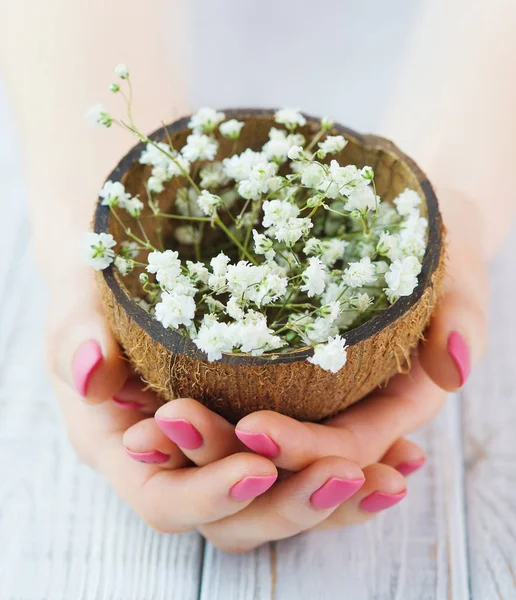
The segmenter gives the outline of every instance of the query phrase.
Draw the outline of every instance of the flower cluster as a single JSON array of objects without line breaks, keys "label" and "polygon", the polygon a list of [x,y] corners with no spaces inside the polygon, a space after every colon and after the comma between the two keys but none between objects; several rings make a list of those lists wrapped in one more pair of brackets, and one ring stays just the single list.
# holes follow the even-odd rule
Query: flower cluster
[{"label": "flower cluster", "polygon": [[[411,295],[416,287],[427,242],[427,220],[421,213],[422,198],[415,190],[405,189],[395,198],[382,201],[376,190],[373,168],[345,163],[346,139],[332,130],[333,122],[324,117],[316,134],[307,126],[306,118],[298,111],[287,107],[276,112],[267,140],[258,148],[239,147],[239,139],[247,124],[208,107],[200,109],[187,123],[191,131],[182,147],[175,148],[167,133],[159,143],[140,133],[132,121],[131,106],[128,101],[128,123],[115,120],[100,106],[88,113],[95,122],[108,127],[114,123],[130,130],[147,143],[138,161],[146,167],[144,200],[130,193],[119,180],[105,182],[99,198],[125,230],[125,241],[115,240],[110,233],[87,233],[84,243],[85,260],[97,271],[114,264],[121,276],[137,277],[142,287],[137,302],[165,326],[189,337],[210,361],[220,360],[224,353],[249,353],[255,356],[314,347],[310,362],[336,374],[345,364],[347,354],[344,333],[385,310],[400,297]],[[163,240],[145,229],[152,223],[154,233],[165,219],[173,219],[173,239]],[[161,211],[159,200],[174,179],[174,213]],[[130,86],[130,74],[122,64],[115,71],[122,81],[111,85],[112,92],[119,93],[122,82]],[[220,245],[202,244],[210,228],[219,231]],[[188,250],[191,260],[182,259],[182,249]],[[134,228],[126,225],[128,217],[135,220]]]}]

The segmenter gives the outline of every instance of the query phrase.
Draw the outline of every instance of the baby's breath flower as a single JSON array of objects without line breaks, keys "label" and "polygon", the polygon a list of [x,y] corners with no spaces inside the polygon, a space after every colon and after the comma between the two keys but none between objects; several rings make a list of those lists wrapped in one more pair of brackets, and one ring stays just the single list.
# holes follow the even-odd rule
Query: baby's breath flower
[{"label": "baby's breath flower", "polygon": [[187,137],[186,144],[181,150],[181,152],[185,159],[191,162],[199,160],[212,160],[214,159],[218,149],[218,142],[213,138],[205,134],[197,133],[194,132]]},{"label": "baby's breath flower", "polygon": [[128,213],[128,214],[134,218],[138,218],[140,216],[144,206],[143,202],[137,197],[133,197],[128,200],[125,200],[121,205]]},{"label": "baby's breath flower", "polygon": [[116,66],[114,70],[116,75],[122,79],[128,79],[129,77],[129,73],[127,68],[125,64],[121,63]]},{"label": "baby's breath flower", "polygon": [[255,253],[259,255],[265,255],[266,260],[272,260],[275,255],[275,251],[273,248],[273,240],[253,229],[253,233],[254,245]]},{"label": "baby's breath flower", "polygon": [[225,114],[208,107],[202,108],[190,118],[188,125],[194,132],[201,133],[211,133],[219,123],[225,119]]},{"label": "baby's breath flower", "polygon": [[366,293],[361,293],[355,296],[354,296],[349,299],[349,303],[352,308],[354,308],[360,312],[364,312],[368,310],[371,306],[374,299]]},{"label": "baby's breath flower", "polygon": [[257,165],[264,165],[268,163],[268,159],[263,153],[254,151],[249,148],[247,148],[242,154],[223,159],[222,163],[225,172],[228,177],[238,182],[249,178],[252,168]]},{"label": "baby's breath flower", "polygon": [[191,325],[195,314],[196,306],[193,297],[180,295],[175,293],[163,292],[160,301],[155,308],[155,313],[156,317],[162,324],[166,328],[171,328],[176,329],[183,325],[187,327]]},{"label": "baby's breath flower", "polygon": [[200,208],[205,215],[213,217],[217,214],[217,209],[222,203],[221,197],[211,193],[206,190],[202,190],[197,200]]},{"label": "baby's breath flower", "polygon": [[156,194],[161,193],[164,189],[163,179],[160,178],[155,176],[151,176],[147,181],[147,189],[151,192]]},{"label": "baby's breath flower", "polygon": [[197,335],[193,341],[198,348],[206,354],[209,361],[221,360],[223,352],[231,352],[234,346],[233,339],[233,326],[226,323],[219,322],[215,319],[202,324]]},{"label": "baby's breath flower", "polygon": [[343,136],[340,135],[336,136],[327,136],[326,139],[318,144],[320,150],[318,153],[319,158],[324,158],[328,154],[334,154],[340,152],[347,144],[347,142]]},{"label": "baby's breath flower", "polygon": [[108,128],[112,125],[113,121],[111,116],[104,107],[100,104],[96,104],[87,111],[85,115],[86,120],[92,124],[96,125],[100,125]]},{"label": "baby's breath flower", "polygon": [[358,262],[354,262],[350,263],[343,273],[342,279],[345,285],[349,287],[356,288],[375,283],[376,277],[375,264],[371,262],[370,257],[364,257]]},{"label": "baby's breath flower", "polygon": [[302,185],[309,188],[320,189],[323,185],[326,180],[326,172],[323,166],[320,163],[312,162],[311,163],[307,163],[305,167],[302,172],[301,181]]},{"label": "baby's breath flower", "polygon": [[122,256],[116,256],[114,260],[115,266],[122,276],[125,276],[132,272],[134,268],[134,261],[130,259],[125,258]]},{"label": "baby's breath flower", "polygon": [[370,210],[372,211],[376,209],[376,206],[380,201],[379,197],[375,195],[370,186],[363,186],[352,191],[349,195],[344,208],[349,211],[357,211],[361,214],[363,214]]},{"label": "baby's breath flower", "polygon": [[346,345],[345,347],[346,340],[338,335],[328,338],[328,343],[316,345],[313,356],[308,358],[308,361],[315,365],[317,365],[326,370],[336,373],[345,365],[347,358]]},{"label": "baby's breath flower", "polygon": [[308,234],[313,225],[312,221],[308,218],[290,218],[287,222],[277,227],[274,235],[277,240],[286,244],[291,247],[300,239]]},{"label": "baby's breath flower", "polygon": [[282,227],[290,218],[297,217],[299,214],[300,210],[298,206],[289,202],[278,200],[268,200],[263,203],[262,209],[263,207],[264,217],[262,223],[263,227],[267,228],[270,227]]},{"label": "baby's breath flower", "polygon": [[199,281],[205,284],[208,282],[209,274],[209,270],[202,262],[198,262],[186,261],[186,265],[190,276],[194,281]]},{"label": "baby's breath flower", "polygon": [[320,124],[321,122],[321,128],[325,130],[331,129],[334,125],[334,120],[329,117],[326,116],[321,119]]},{"label": "baby's breath flower", "polygon": [[305,142],[305,138],[300,134],[288,134],[284,131],[276,128],[271,128],[269,135],[269,141],[263,147],[263,152],[268,159],[280,164],[286,161],[290,150],[293,146],[297,146],[301,147]]},{"label": "baby's breath flower", "polygon": [[118,83],[114,82],[110,84],[109,89],[112,93],[117,93],[120,91],[120,87]]},{"label": "baby's breath flower", "polygon": [[403,192],[399,194],[397,198],[393,201],[396,206],[398,213],[403,216],[408,216],[420,205],[422,200],[420,196],[416,191],[406,188]]},{"label": "baby's breath flower", "polygon": [[82,252],[84,261],[95,270],[99,271],[108,267],[114,261],[114,251],[111,249],[117,244],[112,235],[107,233],[97,233],[89,232],[84,235],[83,241]]},{"label": "baby's breath flower", "polygon": [[124,241],[120,244],[119,255],[127,259],[133,259],[137,258],[140,252],[140,248],[137,242],[133,241]]},{"label": "baby's breath flower", "polygon": [[229,178],[225,173],[221,162],[212,162],[214,163],[209,163],[200,170],[200,187],[207,189],[221,187],[225,185],[229,182]]},{"label": "baby's breath flower", "polygon": [[182,225],[184,226],[179,226],[174,229],[174,235],[176,239],[180,244],[187,245],[193,245],[201,241],[201,234],[199,229],[191,225]]},{"label": "baby's breath flower", "polygon": [[288,158],[295,161],[303,160],[305,157],[304,151],[301,145],[294,145],[289,149],[288,154]]},{"label": "baby's breath flower", "polygon": [[416,257],[410,256],[400,260],[396,260],[390,265],[389,269],[385,274],[385,280],[387,284],[386,293],[391,302],[400,297],[411,295],[418,283],[418,276],[421,271],[421,264]]},{"label": "baby's breath flower", "polygon": [[288,129],[293,130],[298,126],[303,126],[306,124],[306,120],[304,116],[300,113],[298,109],[284,108],[277,111],[274,117],[276,123],[280,124],[284,124]]},{"label": "baby's breath flower", "polygon": [[239,300],[235,296],[231,296],[227,303],[226,307],[226,311],[229,316],[235,320],[241,320],[244,316],[244,311],[240,305]]},{"label": "baby's breath flower", "polygon": [[401,258],[402,253],[400,247],[400,239],[398,235],[392,234],[386,231],[383,231],[380,236],[377,243],[376,250],[381,256],[386,256],[392,261]]},{"label": "baby's breath flower", "polygon": [[372,167],[370,166],[366,166],[360,170],[360,176],[364,179],[368,181],[372,181],[374,178],[374,171]]},{"label": "baby's breath flower", "polygon": [[233,332],[236,346],[239,346],[242,352],[249,352],[256,357],[267,351],[278,349],[285,345],[286,342],[274,334],[272,330],[268,328],[267,322],[265,316],[254,311],[249,311],[245,318],[235,324]]},{"label": "baby's breath flower", "polygon": [[245,123],[234,119],[232,119],[219,125],[219,130],[222,135],[227,138],[231,140],[235,140],[239,138],[242,129]]},{"label": "baby's breath flower", "polygon": [[178,251],[167,250],[163,252],[157,251],[150,252],[147,259],[147,263],[146,269],[148,273],[159,275],[161,273],[169,272],[171,276],[176,277],[181,273],[181,262],[178,257]]},{"label": "baby's breath flower", "polygon": [[326,285],[327,273],[326,267],[318,257],[311,257],[308,262],[309,266],[302,272],[301,276],[304,283],[301,287],[301,291],[305,291],[309,297],[317,296],[322,294]]},{"label": "baby's breath flower", "polygon": [[199,217],[204,215],[198,204],[198,195],[193,187],[184,187],[177,190],[175,205],[175,207],[178,213],[184,216],[190,216]]},{"label": "baby's breath flower", "polygon": [[109,180],[105,182],[99,193],[99,197],[102,198],[101,204],[112,208],[117,206],[120,204],[122,205],[131,198],[130,194],[125,191],[125,187],[122,183]]}]

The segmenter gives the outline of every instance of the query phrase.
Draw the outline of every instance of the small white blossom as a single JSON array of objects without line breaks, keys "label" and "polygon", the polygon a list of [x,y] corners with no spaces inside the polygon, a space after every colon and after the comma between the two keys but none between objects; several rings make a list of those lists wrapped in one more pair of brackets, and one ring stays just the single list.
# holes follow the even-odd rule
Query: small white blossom
[{"label": "small white blossom", "polygon": [[315,347],[313,356],[308,358],[309,362],[333,373],[336,373],[342,369],[347,360],[347,353],[345,344],[346,340],[339,335],[329,338],[327,343],[318,345]]},{"label": "small white blossom", "polygon": [[186,261],[186,265],[190,276],[193,280],[199,281],[205,284],[208,282],[209,274],[209,270],[202,262],[198,262]]},{"label": "small white blossom", "polygon": [[302,114],[300,113],[298,109],[287,108],[283,108],[276,112],[274,118],[276,123],[280,124],[284,124],[287,128],[292,130],[299,126],[303,126],[306,124],[306,120]]},{"label": "small white blossom", "polygon": [[164,189],[163,180],[158,177],[154,176],[151,176],[147,181],[147,187],[150,192],[155,193],[161,193]]},{"label": "small white blossom", "polygon": [[323,166],[320,163],[312,162],[311,163],[307,163],[305,167],[302,172],[301,182],[303,186],[320,190],[326,180],[326,172]]},{"label": "small white blossom", "polygon": [[140,252],[140,248],[137,242],[133,241],[123,241],[120,245],[119,255],[127,259],[133,259],[137,258]]},{"label": "small white blossom", "polygon": [[327,276],[327,269],[318,257],[311,257],[309,260],[309,266],[302,272],[301,276],[305,285],[300,286],[301,291],[307,292],[308,296],[312,297],[316,295],[320,295],[324,292]]},{"label": "small white blossom", "polygon": [[218,300],[217,300],[211,296],[207,296],[205,299],[205,303],[206,303],[211,313],[215,313],[216,312],[220,313],[225,312],[225,306]]},{"label": "small white blossom", "polygon": [[212,268],[212,273],[208,279],[208,286],[217,293],[222,293],[226,288],[226,276],[229,263],[231,259],[222,252],[215,257],[211,259],[210,264]]},{"label": "small white blossom", "polygon": [[419,232],[408,229],[403,229],[399,235],[399,250],[406,256],[415,256],[419,259],[422,259],[426,250],[426,240]]},{"label": "small white blossom", "polygon": [[265,165],[256,165],[252,168],[248,179],[239,182],[238,191],[243,198],[251,200],[257,200],[264,194],[269,191],[269,181],[276,173],[276,165],[269,163]]},{"label": "small white blossom", "polygon": [[114,256],[114,252],[112,249],[117,243],[111,234],[103,233],[98,233],[89,232],[84,235],[82,249],[83,260],[96,271],[105,269],[113,262]]},{"label": "small white blossom", "polygon": [[313,226],[312,221],[308,218],[290,218],[286,223],[278,227],[275,232],[275,237],[278,241],[283,242],[290,246],[294,245],[298,240],[307,235],[309,231]]},{"label": "small white blossom", "polygon": [[361,293],[349,299],[349,303],[352,308],[354,308],[360,312],[364,312],[368,310],[371,306],[374,299],[366,293]]},{"label": "small white blossom", "polygon": [[302,146],[298,145],[293,145],[288,152],[288,159],[296,161],[301,160],[305,158],[304,150],[303,150]]},{"label": "small white blossom", "polygon": [[199,195],[197,200],[200,208],[205,215],[212,217],[216,216],[217,209],[222,203],[222,199],[218,196],[209,192],[206,190],[202,190],[201,194]]},{"label": "small white blossom", "polygon": [[421,264],[416,257],[410,256],[400,260],[396,260],[390,265],[389,269],[385,274],[385,280],[388,286],[386,290],[389,299],[392,301],[402,296],[410,296],[418,284],[418,276],[421,271]]},{"label": "small white blossom", "polygon": [[229,181],[229,179],[225,173],[221,162],[212,162],[214,163],[209,163],[200,170],[200,187],[207,189],[225,186]]},{"label": "small white blossom", "polygon": [[364,257],[358,262],[352,262],[344,272],[342,278],[345,285],[354,288],[361,287],[368,284],[373,284],[376,280],[375,264],[371,262],[370,257]]},{"label": "small white blossom", "polygon": [[114,262],[115,266],[122,276],[125,276],[134,270],[134,261],[130,259],[125,258],[121,256],[116,256]]},{"label": "small white blossom", "polygon": [[276,128],[271,128],[269,135],[269,140],[263,147],[263,152],[267,158],[281,164],[287,160],[288,154],[291,148],[295,146],[300,147],[304,144],[305,138],[300,134],[288,134],[284,131]]},{"label": "small white blossom", "polygon": [[321,317],[319,317],[311,323],[307,324],[301,336],[304,342],[309,345],[326,342],[330,336],[338,334],[338,327],[331,320]]},{"label": "small white blossom", "polygon": [[100,104],[97,104],[93,106],[86,112],[85,117],[87,121],[94,125],[100,125],[108,128],[113,124],[113,120],[109,112]]},{"label": "small white blossom", "polygon": [[235,320],[241,320],[244,316],[244,311],[240,305],[239,300],[235,296],[231,296],[227,303],[226,307],[226,311],[229,316]]},{"label": "small white blossom", "polygon": [[144,206],[143,202],[137,197],[133,197],[123,202],[122,206],[128,213],[128,214],[134,218],[138,218],[140,216]]},{"label": "small white blossom", "polygon": [[262,223],[263,227],[267,228],[270,227],[282,227],[290,219],[298,216],[300,211],[298,206],[287,201],[275,200],[268,200],[263,203],[262,209],[263,207],[264,217]]},{"label": "small white blossom", "polygon": [[336,136],[327,136],[326,139],[318,144],[322,158],[328,154],[332,154],[337,153],[344,149],[347,144],[347,140],[343,136],[340,135]]},{"label": "small white blossom", "polygon": [[375,211],[377,205],[380,201],[379,197],[375,195],[370,186],[363,186],[354,190],[349,194],[344,208],[349,211],[353,211],[355,210],[362,214],[366,213],[368,211]]},{"label": "small white blossom", "polygon": [[183,245],[193,245],[201,241],[201,233],[199,229],[191,225],[184,225],[175,227],[174,232],[174,236],[179,243]]},{"label": "small white blossom", "polygon": [[325,116],[321,119],[320,124],[321,122],[321,126],[324,130],[328,130],[334,126],[334,120],[329,117]]},{"label": "small white blossom", "polygon": [[235,324],[234,334],[236,345],[240,346],[241,352],[250,353],[255,356],[259,356],[264,352],[277,349],[285,345],[286,342],[274,334],[272,330],[268,328],[267,322],[265,316],[259,313],[250,310],[244,319]]},{"label": "small white blossom", "polygon": [[192,340],[198,348],[206,354],[209,361],[221,360],[223,352],[231,352],[234,346],[233,339],[233,325],[212,320],[213,321],[207,321],[202,324],[196,337]]},{"label": "small white blossom", "polygon": [[223,159],[222,163],[225,172],[228,177],[238,182],[249,178],[252,168],[257,165],[264,165],[268,163],[267,157],[261,152],[255,152],[248,147],[242,154]]},{"label": "small white blossom", "polygon": [[231,140],[235,140],[239,138],[242,129],[245,123],[234,119],[228,121],[220,124],[219,129],[220,133],[225,137]]},{"label": "small white blossom", "polygon": [[271,260],[275,257],[275,252],[273,248],[273,241],[265,235],[259,233],[253,228],[254,249],[256,254],[265,255],[266,260]]},{"label": "small white blossom", "polygon": [[183,187],[178,189],[176,194],[175,207],[178,213],[185,216],[192,216],[199,217],[204,215],[198,203],[198,195],[193,187]]},{"label": "small white blossom", "polygon": [[178,251],[167,250],[163,252],[153,251],[148,256],[148,263],[146,267],[147,272],[156,274],[156,278],[158,282],[168,289],[172,289],[177,279],[181,273],[181,263],[178,257]]},{"label": "small white blossom", "polygon": [[425,238],[428,225],[428,222],[426,218],[420,216],[419,210],[414,209],[409,215],[402,223],[402,229],[410,231],[414,234],[422,238]]},{"label": "small white blossom", "polygon": [[364,166],[360,171],[360,176],[364,179],[368,181],[372,181],[374,178],[374,171],[372,167],[370,166]]},{"label": "small white blossom", "polygon": [[181,152],[185,159],[191,162],[199,160],[212,160],[214,159],[218,149],[218,143],[215,139],[204,134],[197,133],[193,133],[187,137],[186,144],[181,150]]},{"label": "small white blossom", "polygon": [[397,198],[393,201],[399,214],[403,216],[408,216],[420,205],[422,200],[420,195],[416,191],[406,188],[403,192],[399,194]]},{"label": "small white blossom", "polygon": [[329,267],[333,267],[337,261],[343,258],[345,249],[349,242],[338,238],[333,238],[326,240],[320,240],[316,238],[309,238],[306,243],[303,252],[307,255],[315,255],[319,256],[324,264]]},{"label": "small white blossom", "polygon": [[170,160],[169,155],[174,151],[166,144],[162,142],[156,142],[154,143],[148,143],[140,156],[139,162],[142,164],[148,164],[157,167],[162,167],[165,171]]},{"label": "small white blossom", "polygon": [[120,90],[120,86],[118,83],[114,82],[109,85],[109,90],[113,93],[118,93]]},{"label": "small white blossom", "polygon": [[402,254],[400,247],[400,239],[398,235],[383,231],[380,236],[377,244],[376,249],[379,255],[386,256],[392,261],[401,258]]},{"label": "small white blossom", "polygon": [[129,73],[127,68],[125,64],[121,63],[116,66],[114,70],[116,75],[122,79],[128,79],[129,77]]},{"label": "small white blossom", "polygon": [[101,204],[111,207],[115,207],[125,202],[131,198],[130,194],[125,191],[125,187],[122,183],[109,180],[103,186],[98,195],[102,198]]},{"label": "small white blossom", "polygon": [[194,299],[190,296],[184,296],[173,293],[163,292],[161,296],[160,302],[156,304],[155,311],[156,318],[160,321],[165,328],[171,327],[176,329],[181,325],[190,326],[194,317],[196,307]]},{"label": "small white blossom", "polygon": [[219,123],[225,119],[225,114],[208,107],[202,108],[190,118],[188,125],[194,132],[203,133],[201,132],[211,133]]}]

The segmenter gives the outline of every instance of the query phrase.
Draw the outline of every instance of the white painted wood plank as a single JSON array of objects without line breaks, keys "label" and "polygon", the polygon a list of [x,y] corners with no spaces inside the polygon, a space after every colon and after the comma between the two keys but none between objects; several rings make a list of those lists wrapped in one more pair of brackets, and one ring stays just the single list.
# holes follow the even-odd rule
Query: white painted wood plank
[{"label": "white painted wood plank", "polygon": [[450,597],[459,600],[468,598],[461,476],[462,470],[457,399],[453,399],[437,420],[413,437],[428,451],[429,460],[426,469],[410,478],[408,496],[400,506],[385,513],[367,524],[335,532],[319,532],[302,535],[276,544],[274,553],[271,544],[245,556],[230,556],[207,547],[202,588],[202,600],[240,599],[245,600],[314,600],[332,598],[349,598],[355,600],[444,600]]},{"label": "white painted wood plank", "polygon": [[513,231],[492,270],[492,281],[493,289],[490,316],[490,338],[488,354],[474,374],[466,388],[463,405],[464,417],[468,530],[472,596],[475,600],[494,599],[506,600],[516,598],[516,373],[516,312],[515,308],[516,286],[516,270],[514,266],[514,258],[516,250],[516,230]]},{"label": "white painted wood plank", "polygon": [[103,479],[78,462],[69,446],[60,423],[44,365],[41,339],[45,295],[27,248],[28,230],[24,215],[19,174],[15,169],[17,160],[8,149],[12,148],[3,114],[0,109],[0,130],[3,136],[0,145],[0,179],[2,183],[0,210],[10,227],[3,227],[0,239],[0,447],[0,600],[193,600],[198,598],[203,542],[197,534],[166,536],[150,531],[110,489]]}]

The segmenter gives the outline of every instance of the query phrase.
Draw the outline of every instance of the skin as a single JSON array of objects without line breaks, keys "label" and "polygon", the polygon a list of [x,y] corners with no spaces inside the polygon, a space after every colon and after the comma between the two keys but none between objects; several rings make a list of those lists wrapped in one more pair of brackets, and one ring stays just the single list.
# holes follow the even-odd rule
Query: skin
[{"label": "skin", "polygon": [[[47,341],[48,364],[71,442],[82,459],[104,475],[122,498],[151,526],[160,531],[181,532],[196,528],[220,549],[241,553],[270,540],[285,538],[313,528],[339,527],[363,521],[373,516],[360,508],[360,500],[373,491],[396,495],[406,489],[406,480],[395,467],[425,458],[423,450],[403,437],[434,417],[449,391],[460,388],[460,376],[446,346],[450,332],[459,331],[466,341],[474,364],[485,350],[488,289],[485,267],[508,230],[513,204],[508,173],[516,158],[512,144],[516,133],[512,111],[516,98],[510,79],[499,75],[514,68],[516,49],[512,31],[515,9],[496,1],[460,17],[468,22],[460,31],[442,22],[441,10],[456,10],[455,2],[430,4],[414,27],[414,34],[396,92],[387,108],[383,130],[425,167],[437,190],[448,231],[449,259],[445,293],[409,374],[395,377],[389,385],[325,424],[302,423],[269,411],[254,413],[237,423],[238,430],[268,434],[281,448],[277,457],[271,459],[248,452],[235,435],[233,426],[192,399],[181,399],[162,406],[132,375],[108,329],[90,269],[83,267],[74,249],[89,224],[97,191],[107,171],[134,141],[121,132],[89,130],[80,117],[88,105],[108,97],[106,70],[123,60],[130,66],[137,95],[134,112],[142,130],[148,131],[189,111],[180,65],[166,62],[165,48],[170,45],[161,15],[181,21],[181,4],[154,0],[152,11],[143,3],[49,0],[5,0],[0,5],[0,53],[5,80],[17,118],[26,161],[28,194],[36,255],[51,294]],[[91,339],[99,341],[104,357],[89,382],[87,398],[82,399],[72,385],[72,358],[81,344]],[[356,494],[333,509],[315,509],[309,497],[330,477],[366,480]],[[203,445],[197,450],[181,449],[161,432],[153,415],[187,419],[203,436]],[[277,475],[282,475],[274,486],[255,500],[233,500],[228,492],[233,485],[247,476]],[[135,462],[126,455],[125,447],[134,452],[160,451],[170,458],[157,466]],[[140,409],[124,410],[111,401],[115,394],[139,403]],[[55,257],[54,238],[65,251]],[[434,36],[437,24],[441,27],[438,48]]]}]

